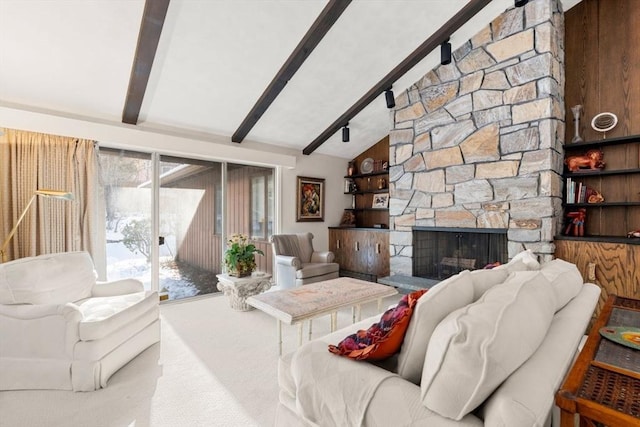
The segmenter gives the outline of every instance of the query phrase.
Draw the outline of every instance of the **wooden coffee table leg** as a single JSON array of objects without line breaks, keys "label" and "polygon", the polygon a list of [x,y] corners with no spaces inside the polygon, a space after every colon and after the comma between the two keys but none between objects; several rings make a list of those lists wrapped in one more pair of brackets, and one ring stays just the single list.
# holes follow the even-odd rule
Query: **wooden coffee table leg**
[{"label": "wooden coffee table leg", "polygon": [[312,319],[309,320],[308,336],[308,340],[311,341],[312,337]]},{"label": "wooden coffee table leg", "polygon": [[331,315],[331,324],[330,329],[331,327],[331,332],[333,332],[336,330],[337,326],[337,312],[332,312]]}]

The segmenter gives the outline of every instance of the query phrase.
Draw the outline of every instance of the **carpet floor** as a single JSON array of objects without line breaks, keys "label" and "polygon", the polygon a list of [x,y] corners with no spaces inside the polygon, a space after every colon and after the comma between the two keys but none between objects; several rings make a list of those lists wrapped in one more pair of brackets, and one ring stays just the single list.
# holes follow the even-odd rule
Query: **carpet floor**
[{"label": "carpet floor", "polygon": [[[0,427],[128,427],[273,426],[278,399],[277,366],[278,357],[276,321],[261,311],[237,312],[229,308],[226,296],[215,295],[161,305],[161,342],[149,348],[113,375],[106,388],[93,392],[77,393],[66,391],[40,390],[0,391]],[[297,343],[297,326],[283,325],[283,353],[295,350]],[[314,338],[329,333],[329,315],[315,320],[313,324]],[[351,310],[346,308],[338,313],[338,328],[350,324]],[[377,304],[362,305],[363,318],[377,313]],[[383,308],[398,301],[399,295],[383,300]]]}]

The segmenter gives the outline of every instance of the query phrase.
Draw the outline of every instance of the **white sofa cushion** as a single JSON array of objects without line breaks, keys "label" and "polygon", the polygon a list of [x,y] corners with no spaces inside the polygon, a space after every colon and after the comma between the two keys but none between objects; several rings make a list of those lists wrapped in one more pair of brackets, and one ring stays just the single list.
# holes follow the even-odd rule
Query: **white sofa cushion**
[{"label": "white sofa cushion", "polygon": [[423,402],[427,407],[443,416],[458,420],[476,408],[513,372],[533,354],[545,337],[555,311],[555,297],[551,284],[539,271],[512,273],[506,281],[490,289],[476,302],[451,313],[434,330],[427,350],[422,374],[421,389]]},{"label": "white sofa cushion", "polygon": [[397,373],[402,377],[415,384],[419,384],[424,359],[431,334],[439,322],[449,313],[472,302],[474,293],[473,283],[469,271],[464,271],[435,285],[418,300],[408,327],[398,356]]},{"label": "white sofa cushion", "polygon": [[556,305],[555,310],[558,311],[579,293],[583,286],[583,278],[575,264],[573,264],[560,259],[555,259],[542,265],[541,272],[553,286],[556,298]]},{"label": "white sofa cushion", "polygon": [[508,270],[504,269],[497,270],[495,269],[485,269],[475,270],[470,273],[473,282],[474,294],[473,301],[477,300],[489,289],[497,284],[502,283],[508,278],[509,274]]},{"label": "white sofa cushion", "polygon": [[5,264],[0,264],[0,304],[62,304],[77,301],[91,296],[92,288],[96,282],[96,277],[92,260],[88,252],[66,252],[68,253],[49,254],[19,259]]}]

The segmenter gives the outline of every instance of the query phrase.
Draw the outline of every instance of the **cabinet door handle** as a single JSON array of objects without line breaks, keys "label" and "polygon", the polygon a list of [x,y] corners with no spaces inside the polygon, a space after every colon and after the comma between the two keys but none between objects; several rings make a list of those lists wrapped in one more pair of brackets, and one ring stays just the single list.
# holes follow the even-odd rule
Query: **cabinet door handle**
[{"label": "cabinet door handle", "polygon": [[356,241],[355,244],[355,250],[358,251],[359,251],[359,242]]},{"label": "cabinet door handle", "polygon": [[340,249],[340,239],[337,239],[336,244],[336,248],[339,249]]},{"label": "cabinet door handle", "polygon": [[380,254],[380,243],[376,243],[376,253],[379,254]]}]

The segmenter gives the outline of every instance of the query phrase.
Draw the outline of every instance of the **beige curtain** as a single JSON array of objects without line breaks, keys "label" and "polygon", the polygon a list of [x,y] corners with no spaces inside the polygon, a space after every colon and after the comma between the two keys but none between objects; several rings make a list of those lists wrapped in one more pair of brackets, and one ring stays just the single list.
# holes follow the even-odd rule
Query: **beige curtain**
[{"label": "beige curtain", "polygon": [[7,260],[49,253],[69,251],[86,250],[92,255],[100,273],[105,255],[104,228],[104,215],[100,214],[102,203],[99,192],[97,149],[95,141],[9,129],[0,129],[4,133],[0,138],[0,236],[0,243],[4,240],[37,189],[63,190],[72,192],[76,200],[70,201],[41,197],[37,197],[7,248]]}]

